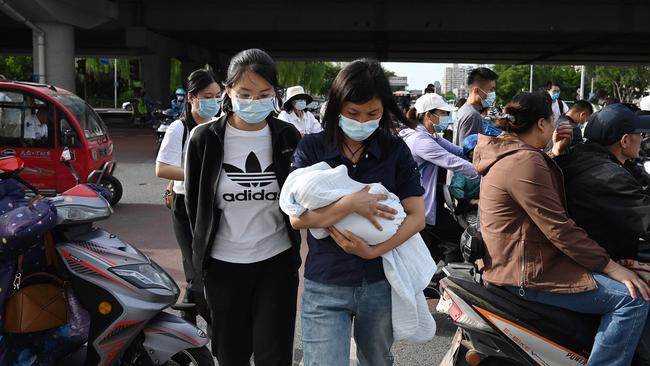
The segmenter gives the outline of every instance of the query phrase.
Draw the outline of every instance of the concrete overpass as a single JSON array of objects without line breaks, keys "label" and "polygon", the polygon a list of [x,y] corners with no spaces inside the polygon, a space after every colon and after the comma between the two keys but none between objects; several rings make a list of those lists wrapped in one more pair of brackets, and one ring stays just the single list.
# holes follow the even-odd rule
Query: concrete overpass
[{"label": "concrete overpass", "polygon": [[360,57],[373,57],[383,61],[484,63],[650,64],[650,2],[646,0],[578,0],[549,2],[540,0],[451,0],[446,2],[427,0],[341,0],[321,1],[273,0],[221,1],[194,0],[0,0],[0,54],[35,54],[35,70],[39,70],[39,42],[45,59],[44,75],[48,82],[74,90],[74,56],[128,57],[141,59],[144,84],[155,99],[168,93],[170,57],[182,60],[185,73],[207,62],[223,72],[230,57],[242,48],[256,47],[265,49],[277,60],[321,60],[344,61]]}]

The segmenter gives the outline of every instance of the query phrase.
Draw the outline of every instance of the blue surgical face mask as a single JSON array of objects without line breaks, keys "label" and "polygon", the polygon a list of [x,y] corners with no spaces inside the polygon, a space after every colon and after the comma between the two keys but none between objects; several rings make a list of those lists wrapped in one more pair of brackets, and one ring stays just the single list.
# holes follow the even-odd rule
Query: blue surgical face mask
[{"label": "blue surgical face mask", "polygon": [[437,116],[439,117],[439,121],[438,125],[434,125],[434,127],[435,131],[440,133],[447,129],[452,120],[451,116]]},{"label": "blue surgical face mask", "polygon": [[479,89],[485,93],[486,93],[486,97],[481,101],[482,105],[484,108],[488,108],[493,106],[496,100],[496,92],[493,91],[488,93],[479,88]]},{"label": "blue surgical face mask", "polygon": [[554,101],[558,100],[560,96],[560,92],[553,92],[551,95],[552,100]]},{"label": "blue surgical face mask", "polygon": [[294,104],[294,108],[297,110],[301,111],[305,109],[307,105],[306,100],[296,100]]},{"label": "blue surgical face mask", "polygon": [[372,120],[362,123],[344,116],[340,114],[339,119],[339,126],[348,137],[355,141],[363,141],[365,140],[376,131],[379,126],[380,119]]},{"label": "blue surgical face mask", "polygon": [[199,99],[199,106],[196,112],[202,118],[208,119],[213,117],[219,112],[221,101],[221,99],[217,98],[207,98],[205,99]]},{"label": "blue surgical face mask", "polygon": [[266,119],[270,113],[274,111],[275,107],[275,97],[271,97],[263,99],[254,100],[242,99],[234,97],[232,100],[232,104],[233,112],[238,115],[241,119],[250,124],[254,124],[259,123]]}]

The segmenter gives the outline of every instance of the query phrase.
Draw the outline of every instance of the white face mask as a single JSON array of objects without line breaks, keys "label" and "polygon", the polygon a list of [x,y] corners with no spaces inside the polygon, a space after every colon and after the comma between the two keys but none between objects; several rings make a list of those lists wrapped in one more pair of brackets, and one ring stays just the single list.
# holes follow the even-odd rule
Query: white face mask
[{"label": "white face mask", "polygon": [[294,108],[297,110],[301,111],[305,109],[307,105],[306,100],[296,100],[294,103]]},{"label": "white face mask", "polygon": [[253,100],[241,99],[235,97],[231,99],[232,103],[233,112],[238,115],[241,119],[250,124],[255,124],[264,121],[269,114],[275,110],[275,97],[264,98],[264,99]]},{"label": "white face mask", "polygon": [[380,119],[371,120],[364,122],[360,122],[350,118],[340,115],[339,118],[339,126],[346,135],[355,141],[363,141],[371,135],[378,129],[379,125]]}]

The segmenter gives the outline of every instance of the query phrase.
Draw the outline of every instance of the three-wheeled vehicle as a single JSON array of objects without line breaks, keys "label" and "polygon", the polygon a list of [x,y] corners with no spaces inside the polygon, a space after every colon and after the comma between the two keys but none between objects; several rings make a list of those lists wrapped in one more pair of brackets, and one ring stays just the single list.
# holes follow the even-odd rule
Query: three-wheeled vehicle
[{"label": "three-wheeled vehicle", "polygon": [[64,192],[77,184],[66,168],[59,165],[59,158],[64,148],[69,148],[76,158],[73,164],[83,183],[94,183],[105,187],[112,192],[113,197],[110,203],[114,205],[120,200],[123,190],[121,183],[113,174],[117,163],[113,158],[113,144],[108,134],[106,126],[92,107],[79,97],[65,90],[50,85],[14,81],[0,83],[0,156],[19,156],[25,163],[24,178],[44,195],[53,195]]}]

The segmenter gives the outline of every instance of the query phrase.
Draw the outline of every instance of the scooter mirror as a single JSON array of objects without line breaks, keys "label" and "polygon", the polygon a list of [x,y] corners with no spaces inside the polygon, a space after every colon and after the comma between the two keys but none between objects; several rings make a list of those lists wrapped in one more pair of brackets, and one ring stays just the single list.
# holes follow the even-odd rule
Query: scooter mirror
[{"label": "scooter mirror", "polygon": [[650,161],[645,161],[643,165],[644,169],[647,174],[650,174]]},{"label": "scooter mirror", "polygon": [[63,163],[69,162],[74,160],[74,156],[72,152],[73,151],[70,151],[68,147],[65,147],[61,155],[60,160]]}]

